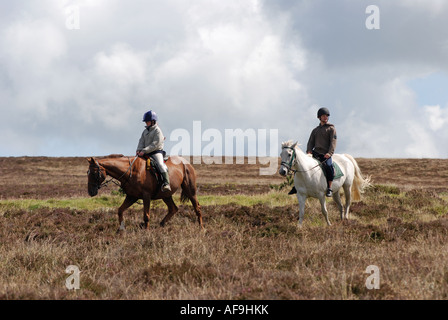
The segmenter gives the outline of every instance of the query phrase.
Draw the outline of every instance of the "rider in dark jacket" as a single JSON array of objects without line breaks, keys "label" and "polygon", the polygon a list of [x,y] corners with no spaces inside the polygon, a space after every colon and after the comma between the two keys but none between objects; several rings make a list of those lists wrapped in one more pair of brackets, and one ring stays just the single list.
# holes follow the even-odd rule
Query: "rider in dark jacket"
[{"label": "rider in dark jacket", "polygon": [[[333,124],[328,123],[330,113],[328,109],[323,107],[318,110],[317,116],[321,123],[312,131],[307,146],[307,153],[312,155],[322,163],[327,180],[327,189],[326,196],[331,198],[332,194],[331,186],[334,178],[334,169],[332,161],[332,157],[336,148],[337,138],[336,130]],[[293,194],[297,192],[294,186],[293,188],[288,194]]]}]

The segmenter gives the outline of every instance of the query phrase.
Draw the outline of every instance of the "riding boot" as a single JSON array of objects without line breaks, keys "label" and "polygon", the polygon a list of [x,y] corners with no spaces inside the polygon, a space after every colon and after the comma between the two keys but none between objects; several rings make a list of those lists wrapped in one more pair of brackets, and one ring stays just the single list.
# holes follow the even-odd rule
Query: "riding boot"
[{"label": "riding boot", "polygon": [[297,191],[294,185],[293,187],[288,194],[289,195],[297,194]]},{"label": "riding boot", "polygon": [[170,185],[169,174],[168,172],[162,172],[161,174],[163,181],[163,183],[161,189],[162,192],[171,191]]},{"label": "riding boot", "polygon": [[327,184],[326,198],[327,197],[332,197],[332,191],[331,187],[332,181],[328,181]]},{"label": "riding boot", "polygon": [[[329,165],[328,162],[328,158],[325,167],[327,182],[327,186],[326,197],[332,197],[332,190],[331,188],[334,177],[334,168],[332,164],[332,162],[331,161]],[[329,159],[331,159],[330,157]]]}]

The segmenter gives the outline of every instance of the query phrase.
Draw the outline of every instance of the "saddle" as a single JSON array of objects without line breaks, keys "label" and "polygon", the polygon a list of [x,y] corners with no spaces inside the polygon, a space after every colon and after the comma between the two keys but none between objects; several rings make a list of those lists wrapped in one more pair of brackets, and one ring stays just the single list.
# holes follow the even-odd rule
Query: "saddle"
[{"label": "saddle", "polygon": [[[146,160],[146,170],[151,172],[156,178],[157,179],[158,187],[159,188],[161,187],[163,183],[163,179],[162,177],[160,168],[157,161],[151,156],[148,156]],[[169,158],[169,156],[166,156],[166,153],[164,153],[164,162],[166,162]]]},{"label": "saddle", "polygon": [[[338,164],[334,161],[333,160],[334,174],[334,180],[340,178],[344,175]],[[312,158],[318,163],[324,174],[326,177],[326,170],[324,169],[324,165],[319,160],[314,157]]]}]

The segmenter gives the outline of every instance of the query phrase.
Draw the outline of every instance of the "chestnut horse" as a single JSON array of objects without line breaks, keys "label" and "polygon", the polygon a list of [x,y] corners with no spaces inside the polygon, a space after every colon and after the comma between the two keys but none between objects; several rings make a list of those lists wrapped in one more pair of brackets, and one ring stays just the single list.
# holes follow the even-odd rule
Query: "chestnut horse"
[{"label": "chestnut horse", "polygon": [[172,196],[179,188],[182,188],[181,201],[185,202],[188,198],[192,204],[201,228],[203,228],[201,209],[196,194],[197,189],[196,184],[196,177],[194,168],[184,158],[176,156],[170,157],[166,163],[169,171],[171,191],[165,192],[161,192],[157,179],[151,169],[146,171],[146,160],[138,157],[132,158],[125,157],[122,155],[113,155],[96,159],[92,157],[88,159],[90,164],[88,172],[88,192],[91,197],[96,196],[100,188],[113,180],[105,181],[107,175],[119,181],[122,189],[127,196],[118,210],[118,214],[119,228],[117,232],[124,230],[123,212],[141,198],[143,201],[143,227],[148,230],[150,211],[150,204],[151,200],[162,199],[168,207],[168,213],[159,225],[164,226],[179,209],[174,202]]}]

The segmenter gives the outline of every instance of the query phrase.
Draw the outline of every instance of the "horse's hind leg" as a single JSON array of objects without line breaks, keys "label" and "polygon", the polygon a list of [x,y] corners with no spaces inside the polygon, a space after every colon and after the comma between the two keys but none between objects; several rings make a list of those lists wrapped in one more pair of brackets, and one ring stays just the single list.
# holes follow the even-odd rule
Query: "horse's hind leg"
[{"label": "horse's hind leg", "polygon": [[351,203],[351,186],[345,185],[344,184],[345,202],[345,218],[348,219],[349,219],[349,211]]},{"label": "horse's hind leg", "polygon": [[196,185],[193,183],[189,185],[187,185],[184,180],[182,184],[182,188],[181,201],[183,202],[189,199],[193,206],[195,212],[197,216],[198,222],[202,230],[203,229],[204,229],[203,225],[202,216],[201,205],[200,207],[199,202],[196,195]]},{"label": "horse's hind leg", "polygon": [[173,198],[171,196],[168,198],[164,198],[163,200],[167,206],[168,208],[168,213],[160,223],[161,226],[163,227],[172,217],[177,211],[178,213],[178,208],[174,202]]},{"label": "horse's hind leg", "polygon": [[200,206],[196,195],[190,197],[190,200],[193,206],[195,212],[197,216],[198,222],[202,230],[203,228],[204,230],[202,218],[201,206]]},{"label": "horse's hind leg", "polygon": [[328,217],[328,212],[326,206],[325,195],[319,199],[321,206],[322,213],[324,216],[328,226],[332,225],[331,224]]},{"label": "horse's hind leg", "polygon": [[340,212],[340,215],[342,221],[344,218],[344,209],[342,204],[339,189],[338,191],[333,193],[333,199],[336,203]]}]

